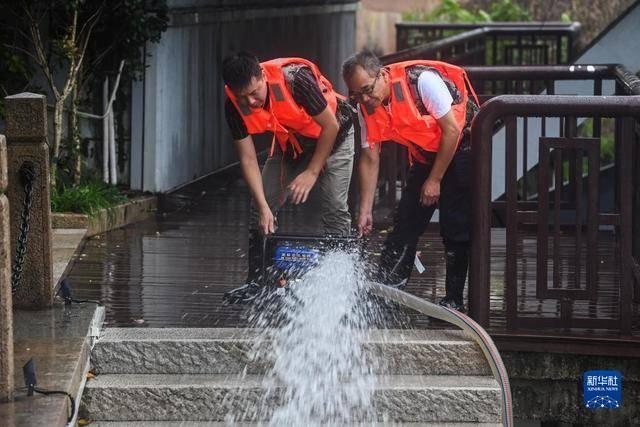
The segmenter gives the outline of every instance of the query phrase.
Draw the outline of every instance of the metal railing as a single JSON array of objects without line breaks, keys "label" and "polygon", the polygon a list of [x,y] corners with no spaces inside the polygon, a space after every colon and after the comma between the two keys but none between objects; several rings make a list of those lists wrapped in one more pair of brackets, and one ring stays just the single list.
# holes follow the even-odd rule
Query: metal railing
[{"label": "metal railing", "polygon": [[[590,340],[637,341],[639,320],[634,313],[640,300],[640,131],[637,113],[640,101],[640,80],[619,65],[543,65],[571,61],[574,36],[580,25],[549,25],[532,37],[532,25],[513,28],[507,25],[494,26],[410,24],[398,24],[400,41],[402,31],[419,31],[431,26],[440,32],[432,36],[449,35],[444,31],[467,31],[382,57],[383,63],[420,59],[437,59],[465,66],[482,106],[472,125],[474,166],[473,249],[470,277],[469,305],[472,316],[496,337],[504,348],[530,348],[535,334],[537,348],[552,349],[563,340],[584,353],[617,353],[621,347],[593,348]],[[393,206],[396,200],[397,186],[406,180],[406,151],[396,144],[386,144],[387,155],[382,157],[379,199]],[[548,45],[545,62],[522,66],[526,53],[508,54],[508,46],[516,50],[523,44]],[[543,41],[543,36],[555,37],[554,41]]]},{"label": "metal railing", "polygon": [[[632,76],[621,66],[614,64],[602,64],[600,65],[541,66],[518,67],[514,66],[490,67],[465,67],[482,104],[497,95],[507,94],[554,95],[588,95],[597,96],[618,94],[623,95],[632,95],[635,86],[636,93],[640,89]],[[537,191],[536,183],[530,176],[536,172],[531,160],[536,161],[537,157],[535,151],[531,154],[530,137],[541,136],[532,134],[531,125],[538,126],[543,133],[549,126],[545,118],[537,119],[532,123],[524,117],[519,131],[522,135],[520,139],[522,164],[528,166],[520,168],[521,172],[518,178],[518,196],[522,201],[531,198]],[[592,119],[555,124],[555,130],[564,132],[567,126],[571,126],[580,131],[580,136],[596,138],[604,137],[610,142],[613,138],[613,125],[605,123],[603,136],[603,119],[599,116]],[[503,200],[494,201],[494,219],[503,226],[506,206]],[[571,173],[569,177],[568,185],[574,187],[575,174]],[[498,122],[495,130],[499,130],[502,123]]]},{"label": "metal railing", "polygon": [[616,64],[609,64],[587,65],[580,65],[528,66],[498,66],[494,67],[474,66],[468,66],[464,67],[474,88],[480,99],[481,103],[496,95],[511,94],[546,94],[550,95],[562,93],[562,88],[557,92],[556,87],[556,82],[565,81],[587,81],[592,82],[592,88],[589,94],[583,88],[580,95],[603,95],[602,83],[608,81],[624,84],[625,78],[621,75],[628,72]]},{"label": "metal railing", "polygon": [[[639,331],[634,326],[634,301],[640,300],[640,126],[640,80],[618,66],[597,66],[582,70],[540,69],[535,76],[523,70],[506,69],[492,76],[488,70],[469,70],[475,79],[509,79],[521,82],[531,79],[552,80],[554,85],[546,84],[547,93],[554,93],[555,81],[566,79],[572,73],[579,79],[591,78],[594,96],[502,95],[486,102],[474,120],[472,128],[473,186],[473,225],[469,304],[471,315],[483,326],[506,335],[535,333],[550,336],[559,333],[586,338],[609,336],[628,338]],[[493,210],[501,205],[504,210],[506,255],[501,289],[492,289],[491,252],[496,240],[492,226],[495,221]],[[492,152],[496,142],[496,129],[502,126],[504,146],[504,201],[492,201],[492,171],[501,168]],[[602,120],[612,122],[613,158],[606,170],[601,166]],[[605,80],[614,81],[616,96],[601,96]],[[537,153],[535,173],[527,175],[530,163],[526,156],[533,151]],[[612,184],[610,207],[602,198],[609,186],[598,182],[607,178]],[[594,123],[589,136],[579,132],[579,123]],[[531,182],[536,192],[527,193]]]},{"label": "metal railing", "polygon": [[396,36],[398,52],[387,56],[394,57],[393,62],[400,61],[403,56],[419,54],[426,55],[431,59],[440,59],[460,65],[546,65],[571,63],[573,59],[574,41],[580,29],[580,23],[540,22],[506,22],[475,24],[453,24],[404,22],[396,24]]},{"label": "metal railing", "polygon": [[568,22],[555,21],[543,22],[545,21],[497,22],[457,23],[431,22],[405,21],[396,23],[396,32],[397,50],[401,50],[438,40],[480,28],[497,28],[514,27],[535,30],[542,28],[566,31],[570,31],[575,35],[580,29],[580,24],[577,22],[566,23]]}]

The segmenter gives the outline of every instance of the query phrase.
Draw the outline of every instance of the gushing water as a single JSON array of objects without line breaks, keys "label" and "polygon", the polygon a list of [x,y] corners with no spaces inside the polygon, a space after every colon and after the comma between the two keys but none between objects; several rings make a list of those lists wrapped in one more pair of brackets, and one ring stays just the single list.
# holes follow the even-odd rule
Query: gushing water
[{"label": "gushing water", "polygon": [[[324,424],[335,425],[362,418],[372,411],[372,400],[375,384],[374,361],[364,354],[363,346],[372,307],[364,297],[365,280],[358,254],[341,251],[333,251],[326,254],[319,263],[294,284],[277,305],[263,308],[256,319],[256,324],[266,332],[255,348],[255,354],[272,359],[273,366],[265,378],[267,391],[260,411],[273,411],[269,426],[295,426]],[[279,310],[278,316],[274,316],[273,309]]]}]

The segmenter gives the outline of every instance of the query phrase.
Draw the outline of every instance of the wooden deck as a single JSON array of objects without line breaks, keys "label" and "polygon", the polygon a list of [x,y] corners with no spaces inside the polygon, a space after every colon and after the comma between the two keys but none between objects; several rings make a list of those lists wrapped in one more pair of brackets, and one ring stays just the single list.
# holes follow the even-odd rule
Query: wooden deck
[{"label": "wooden deck", "polygon": [[[112,326],[184,327],[239,327],[247,324],[247,306],[223,304],[222,295],[242,282],[246,269],[247,222],[249,205],[248,191],[235,172],[230,172],[208,178],[166,197],[156,219],[139,223],[90,239],[72,269],[70,279],[77,297],[102,300],[106,307],[107,323]],[[637,304],[634,316],[634,337],[618,337],[607,327],[607,323],[615,323],[619,315],[618,298],[619,279],[615,272],[616,254],[613,236],[604,232],[600,237],[598,276],[598,303],[584,301],[573,305],[570,314],[575,319],[596,319],[604,322],[605,327],[561,329],[550,327],[520,327],[516,334],[557,335],[565,339],[571,337],[600,337],[634,342],[640,348],[640,324]],[[557,300],[538,300],[535,294],[535,235],[520,241],[521,260],[518,264],[518,315],[527,319],[554,319],[567,309]],[[435,224],[420,240],[421,259],[427,268],[423,274],[414,273],[406,290],[435,303],[444,295],[444,268],[443,247]],[[491,271],[491,333],[512,343],[514,332],[507,329],[504,289],[505,245],[505,229],[495,229],[492,234]],[[375,213],[380,229],[367,243],[370,256],[377,256],[389,225],[389,210],[381,208]],[[426,328],[444,327],[415,312],[395,315],[391,326]],[[287,209],[280,218],[281,231],[293,231],[297,226],[293,209]],[[570,282],[573,274],[570,261],[559,265],[559,273]],[[572,239],[568,235],[565,244],[571,246]]]}]

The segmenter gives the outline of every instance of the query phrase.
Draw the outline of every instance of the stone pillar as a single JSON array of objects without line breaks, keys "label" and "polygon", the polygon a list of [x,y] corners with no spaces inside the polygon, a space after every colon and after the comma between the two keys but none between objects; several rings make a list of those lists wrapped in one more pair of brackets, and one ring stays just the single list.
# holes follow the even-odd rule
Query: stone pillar
[{"label": "stone pillar", "polygon": [[47,130],[46,97],[42,95],[23,93],[5,98],[6,114],[6,131],[8,155],[8,197],[11,208],[11,253],[12,259],[15,254],[19,232],[22,221],[21,217],[25,195],[24,188],[19,172],[25,162],[31,162],[36,177],[33,183],[32,202],[30,213],[30,222],[21,280],[16,292],[13,296],[14,306],[18,308],[37,309],[51,306],[53,301],[52,268],[52,241],[50,203],[49,149],[47,143]]},{"label": "stone pillar", "polygon": [[0,134],[0,402],[10,401],[13,397],[14,383],[13,340],[13,315],[10,277],[11,273],[9,213],[9,204],[5,192],[7,188],[7,151],[5,137]]}]

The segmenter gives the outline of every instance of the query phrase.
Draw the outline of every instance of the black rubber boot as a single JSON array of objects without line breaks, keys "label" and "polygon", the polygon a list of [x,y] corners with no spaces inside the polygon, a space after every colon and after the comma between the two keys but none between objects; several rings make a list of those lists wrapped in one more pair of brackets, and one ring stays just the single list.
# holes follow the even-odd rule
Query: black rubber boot
[{"label": "black rubber boot", "polygon": [[461,311],[465,310],[464,309],[463,293],[467,275],[469,260],[469,245],[467,242],[461,243],[445,242],[446,276],[446,283],[445,281],[446,293],[445,297],[439,304]]},{"label": "black rubber boot", "polygon": [[224,294],[224,299],[230,303],[244,303],[252,301],[263,291],[263,287],[261,283],[264,237],[256,230],[250,230],[247,261],[248,259],[248,273],[244,284]]},{"label": "black rubber boot", "polygon": [[387,241],[381,254],[379,268],[377,276],[377,281],[388,286],[394,287],[399,289],[403,289],[407,283],[413,268],[415,254],[416,250],[408,245],[399,246]]}]

